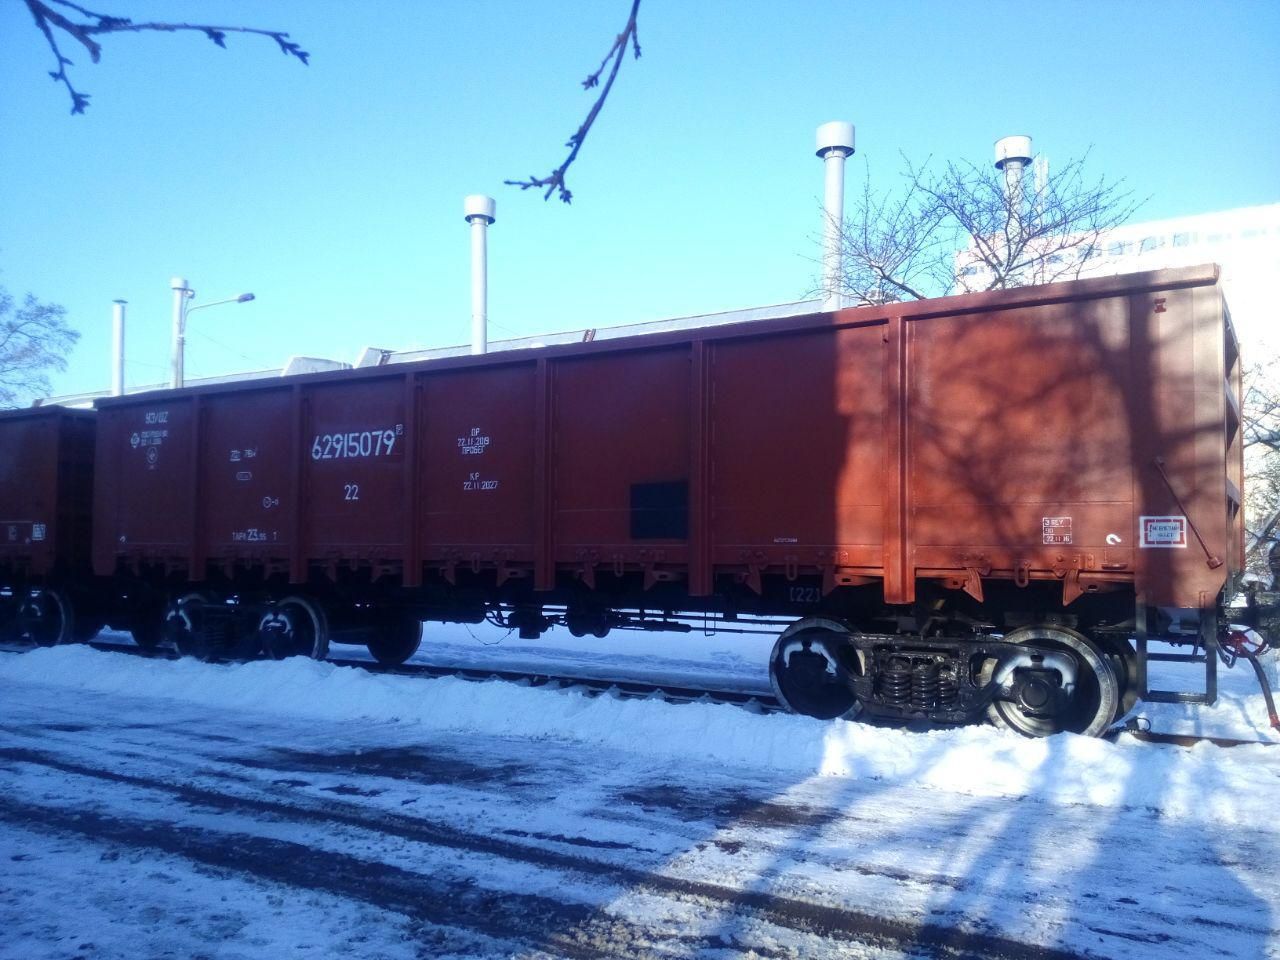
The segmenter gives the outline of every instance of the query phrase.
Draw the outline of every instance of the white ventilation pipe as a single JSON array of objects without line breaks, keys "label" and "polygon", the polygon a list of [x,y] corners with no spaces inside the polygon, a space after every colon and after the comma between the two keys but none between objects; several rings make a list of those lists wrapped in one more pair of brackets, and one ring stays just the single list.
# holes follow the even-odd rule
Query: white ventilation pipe
[{"label": "white ventilation pipe", "polygon": [[112,369],[111,396],[121,396],[124,392],[125,360],[125,325],[127,300],[119,299],[113,301]]},{"label": "white ventilation pipe", "polygon": [[818,126],[816,136],[817,156],[824,160],[825,172],[822,291],[824,310],[835,310],[841,307],[840,280],[842,254],[841,247],[844,195],[844,168],[846,158],[855,152],[855,130],[852,122],[834,121]]},{"label": "white ventilation pipe", "polygon": [[1006,194],[1010,209],[1021,215],[1023,211],[1023,184],[1025,168],[1032,162],[1032,142],[1030,136],[1006,136],[995,143],[995,167],[1004,173]]},{"label": "white ventilation pipe", "polygon": [[171,357],[171,387],[180,388],[184,386],[185,321],[187,299],[192,295],[185,278],[174,276],[170,282],[173,293]]},{"label": "white ventilation pipe", "polygon": [[487,227],[495,221],[496,203],[493,198],[483,195],[469,195],[464,200],[464,215],[471,228],[472,275],[472,341],[471,354],[476,355],[487,353]]}]

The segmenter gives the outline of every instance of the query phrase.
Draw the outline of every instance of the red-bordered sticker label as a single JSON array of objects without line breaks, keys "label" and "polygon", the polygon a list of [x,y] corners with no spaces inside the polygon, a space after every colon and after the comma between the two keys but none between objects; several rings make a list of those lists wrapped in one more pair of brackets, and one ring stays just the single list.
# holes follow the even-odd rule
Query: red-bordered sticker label
[{"label": "red-bordered sticker label", "polygon": [[1187,548],[1187,522],[1185,516],[1140,516],[1140,548]]},{"label": "red-bordered sticker label", "polygon": [[1042,522],[1042,542],[1047,545],[1054,544],[1072,544],[1072,529],[1073,525],[1071,517],[1043,517]]}]

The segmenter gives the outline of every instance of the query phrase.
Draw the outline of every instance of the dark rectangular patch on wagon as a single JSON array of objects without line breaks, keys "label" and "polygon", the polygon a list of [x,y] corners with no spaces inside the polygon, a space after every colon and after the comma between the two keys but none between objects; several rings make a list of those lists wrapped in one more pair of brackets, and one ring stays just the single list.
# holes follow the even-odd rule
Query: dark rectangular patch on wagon
[{"label": "dark rectangular patch on wagon", "polygon": [[632,484],[630,499],[630,535],[633,540],[660,539],[688,539],[688,481],[681,481]]}]

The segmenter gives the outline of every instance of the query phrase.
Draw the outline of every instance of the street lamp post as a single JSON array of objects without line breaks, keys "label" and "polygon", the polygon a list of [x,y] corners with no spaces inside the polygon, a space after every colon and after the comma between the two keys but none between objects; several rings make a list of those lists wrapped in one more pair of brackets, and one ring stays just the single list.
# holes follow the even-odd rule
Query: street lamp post
[{"label": "street lamp post", "polygon": [[173,309],[171,366],[171,387],[180,389],[184,384],[185,338],[188,315],[197,310],[229,303],[243,303],[255,300],[254,293],[246,293],[233,297],[194,306],[189,306],[189,301],[195,297],[195,291],[187,286],[186,279],[174,276],[171,280],[171,288],[174,294]]}]

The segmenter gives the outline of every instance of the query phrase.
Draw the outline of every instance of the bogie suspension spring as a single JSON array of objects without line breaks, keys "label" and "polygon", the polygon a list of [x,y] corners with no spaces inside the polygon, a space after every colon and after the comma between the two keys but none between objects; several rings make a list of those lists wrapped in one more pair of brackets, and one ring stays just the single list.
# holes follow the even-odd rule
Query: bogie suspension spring
[{"label": "bogie suspension spring", "polygon": [[883,666],[878,678],[878,690],[881,700],[890,706],[915,711],[924,711],[953,705],[959,696],[959,684],[952,666],[931,658],[918,658],[894,656]]}]

